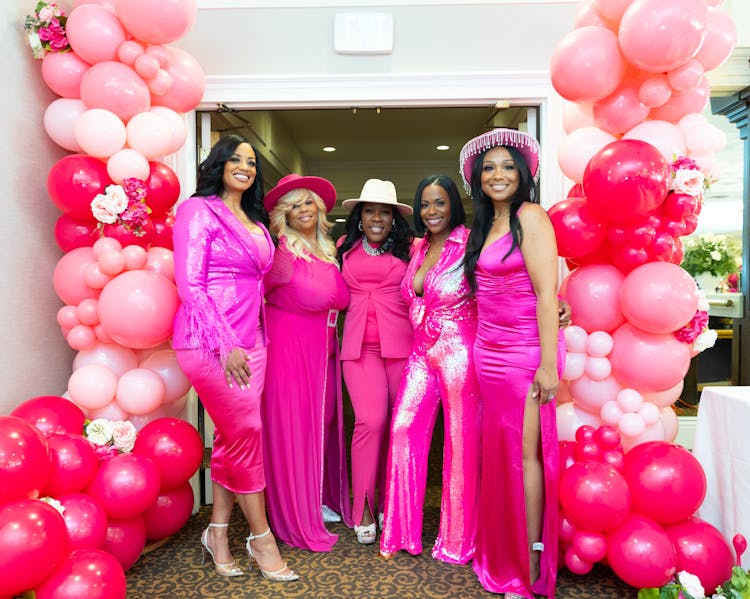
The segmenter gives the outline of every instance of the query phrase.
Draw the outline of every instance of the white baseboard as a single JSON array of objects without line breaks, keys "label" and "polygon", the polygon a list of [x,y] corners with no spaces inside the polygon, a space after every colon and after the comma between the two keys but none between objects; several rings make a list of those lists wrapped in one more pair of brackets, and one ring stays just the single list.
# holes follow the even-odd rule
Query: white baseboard
[{"label": "white baseboard", "polygon": [[679,428],[675,443],[679,444],[687,449],[692,450],[693,448],[697,416],[678,416]]}]

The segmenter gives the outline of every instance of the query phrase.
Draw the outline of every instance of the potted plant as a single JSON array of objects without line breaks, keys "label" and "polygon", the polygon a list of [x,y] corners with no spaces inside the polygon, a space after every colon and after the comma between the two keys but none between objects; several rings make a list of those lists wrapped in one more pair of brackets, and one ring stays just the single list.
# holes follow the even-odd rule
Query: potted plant
[{"label": "potted plant", "polygon": [[694,277],[701,289],[707,292],[713,292],[720,288],[722,280],[731,274],[736,273],[738,268],[737,259],[739,252],[734,242],[723,235],[708,234],[687,238],[681,267]]}]

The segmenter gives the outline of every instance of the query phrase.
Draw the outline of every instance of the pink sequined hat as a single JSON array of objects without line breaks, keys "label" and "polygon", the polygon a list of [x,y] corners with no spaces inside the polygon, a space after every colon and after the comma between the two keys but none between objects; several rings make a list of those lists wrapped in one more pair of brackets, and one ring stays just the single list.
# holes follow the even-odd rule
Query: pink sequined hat
[{"label": "pink sequined hat", "polygon": [[264,205],[267,211],[271,212],[280,198],[288,192],[298,189],[307,189],[317,194],[323,201],[328,213],[332,209],[336,201],[336,191],[332,183],[326,179],[314,176],[303,176],[292,173],[280,179],[277,185],[270,190],[264,197]]},{"label": "pink sequined hat", "polygon": [[477,156],[486,150],[497,146],[514,147],[522,154],[528,164],[532,177],[536,177],[538,171],[539,151],[539,144],[535,138],[517,130],[505,128],[498,128],[480,135],[467,142],[460,151],[459,164],[460,172],[466,192],[470,192],[472,170],[474,162]]}]

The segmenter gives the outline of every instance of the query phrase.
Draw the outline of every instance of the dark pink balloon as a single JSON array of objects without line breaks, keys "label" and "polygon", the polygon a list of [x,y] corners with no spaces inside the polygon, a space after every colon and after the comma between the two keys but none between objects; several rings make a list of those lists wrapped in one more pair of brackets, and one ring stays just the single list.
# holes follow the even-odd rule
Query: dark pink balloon
[{"label": "dark pink balloon", "polygon": [[196,429],[186,421],[175,418],[159,418],[144,426],[139,433],[134,446],[133,452],[150,458],[159,470],[161,478],[161,490],[167,490],[172,489],[182,485],[198,470],[203,456],[203,443]]},{"label": "dark pink balloon", "polygon": [[71,401],[59,396],[38,396],[23,402],[12,411],[10,415],[18,417],[33,425],[46,437],[59,433],[71,433],[82,434],[85,416],[82,410]]},{"label": "dark pink balloon", "polygon": [[99,234],[96,222],[92,220],[79,220],[67,214],[62,214],[55,223],[53,235],[58,245],[65,253],[80,247],[93,246],[94,242],[99,238]]},{"label": "dark pink balloon", "polygon": [[174,215],[170,213],[163,215],[158,215],[152,218],[153,226],[154,224],[154,236],[151,244],[152,246],[161,247],[169,249],[173,249],[172,229],[174,222]]},{"label": "dark pink balloon", "polygon": [[47,441],[39,430],[24,420],[15,416],[0,416],[0,504],[27,498],[36,499],[45,486],[50,474],[51,466]]},{"label": "dark pink balloon", "polygon": [[86,488],[93,478],[97,470],[99,461],[92,443],[79,434],[64,433],[51,436],[48,440],[51,469],[51,473],[42,494],[54,497],[64,494],[82,491]]},{"label": "dark pink balloon", "polygon": [[89,548],[101,548],[105,540],[107,528],[107,517],[103,507],[95,498],[83,493],[71,493],[55,497],[65,508],[63,516],[68,533],[72,549]]},{"label": "dark pink balloon", "polygon": [[106,186],[113,184],[107,172],[105,163],[93,157],[81,154],[73,154],[64,157],[54,164],[49,171],[47,177],[47,189],[52,201],[60,210],[73,218],[86,221],[93,219],[90,205],[95,196],[104,192]]},{"label": "dark pink balloon", "polygon": [[68,557],[55,571],[52,575],[36,588],[36,599],[122,599],[126,598],[126,577],[123,569],[115,558],[105,551],[99,549],[83,548],[72,550]]},{"label": "dark pink balloon", "polygon": [[155,541],[168,537],[178,532],[186,523],[190,517],[194,503],[194,493],[188,481],[177,487],[166,491],[161,491],[155,502],[146,511],[143,516],[146,526],[146,533],[147,539]]},{"label": "dark pink balloon", "polygon": [[549,209],[548,213],[553,225],[559,256],[574,258],[590,253],[603,243],[606,238],[606,229],[604,224],[587,203],[586,199],[573,197],[556,203]]},{"label": "dark pink balloon", "polygon": [[155,500],[158,495],[160,483],[159,471],[152,461],[143,455],[131,454],[119,454],[112,459],[102,462],[87,491],[92,496],[99,500],[110,518],[115,519],[127,519],[142,514]]},{"label": "dark pink balloon", "polygon": [[103,233],[106,237],[110,237],[118,240],[124,248],[129,245],[137,245],[146,249],[151,245],[154,235],[154,226],[151,219],[147,219],[139,231],[132,230],[127,228],[121,224],[108,224],[103,226]]},{"label": "dark pink balloon", "polygon": [[109,520],[103,549],[114,556],[126,571],[136,563],[146,545],[146,528],[144,519],[141,515],[136,517],[122,520]]},{"label": "dark pink balloon", "polygon": [[560,502],[566,515],[575,526],[588,530],[598,532],[609,530],[621,524],[628,516],[631,506],[631,495],[626,481],[622,474],[606,464],[593,461],[575,463],[563,473],[560,486]]},{"label": "dark pink balloon", "polygon": [[659,587],[667,583],[676,572],[676,552],[666,532],[661,526],[645,516],[632,513],[622,524],[607,535],[608,552],[607,561],[616,575],[628,584],[637,588],[650,587]]},{"label": "dark pink balloon", "polygon": [[698,577],[705,589],[709,591],[715,588],[730,578],[733,564],[733,557],[729,545],[719,530],[709,523],[694,516],[684,521],[666,527],[666,531],[675,548],[677,557],[677,570],[690,572]]},{"label": "dark pink balloon", "polygon": [[149,164],[150,171],[149,176],[146,182],[147,188],[146,202],[152,212],[152,216],[162,215],[172,208],[178,199],[180,191],[180,184],[175,172],[164,163],[151,161]]}]

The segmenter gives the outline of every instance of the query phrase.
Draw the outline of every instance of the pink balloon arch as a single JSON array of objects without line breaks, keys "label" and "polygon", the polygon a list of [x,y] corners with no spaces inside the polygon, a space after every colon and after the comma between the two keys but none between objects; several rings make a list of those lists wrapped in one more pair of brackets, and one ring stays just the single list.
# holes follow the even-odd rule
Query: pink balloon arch
[{"label": "pink balloon arch", "polygon": [[701,114],[709,99],[710,87],[705,74],[729,58],[736,41],[735,25],[718,3],[704,0],[582,0],[573,30],[557,43],[550,65],[553,86],[564,99],[564,138],[557,157],[561,170],[574,184],[567,196],[549,209],[560,252],[571,271],[563,281],[560,292],[572,307],[572,325],[564,331],[567,353],[557,417],[563,470],[561,482],[561,554],[568,569],[585,575],[595,562],[605,560],[618,576],[635,587],[661,587],[681,569],[696,574],[708,591],[729,578],[732,563],[730,547],[715,528],[693,516],[705,495],[705,477],[700,465],[687,450],[671,443],[678,433],[678,420],[671,405],[679,398],[691,358],[714,343],[716,333],[708,329],[708,304],[692,278],[679,266],[683,256],[681,237],[695,232],[705,189],[713,178],[713,156],[725,145],[724,135]]},{"label": "pink balloon arch", "polygon": [[192,513],[193,493],[189,481],[200,465],[204,445],[193,426],[181,419],[190,385],[171,350],[172,321],[178,305],[171,240],[174,206],[180,196],[180,184],[168,160],[187,140],[184,114],[196,108],[206,84],[199,63],[186,52],[167,45],[186,34],[196,16],[195,0],[75,0],[69,14],[54,3],[40,2],[24,23],[35,58],[41,59],[41,76],[57,97],[44,112],[44,129],[54,143],[71,152],[51,166],[46,181],[50,200],[61,212],[53,234],[63,253],[53,272],[53,288],[63,304],[56,317],[62,335],[77,353],[64,396],[40,396],[25,401],[8,416],[0,416],[0,542],[10,557],[0,560],[0,596],[15,596],[34,590],[37,597],[126,597],[125,571],[135,563],[148,540],[158,540],[179,531]]}]

